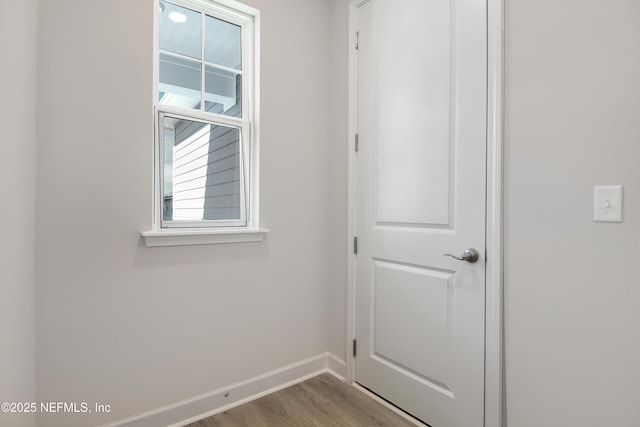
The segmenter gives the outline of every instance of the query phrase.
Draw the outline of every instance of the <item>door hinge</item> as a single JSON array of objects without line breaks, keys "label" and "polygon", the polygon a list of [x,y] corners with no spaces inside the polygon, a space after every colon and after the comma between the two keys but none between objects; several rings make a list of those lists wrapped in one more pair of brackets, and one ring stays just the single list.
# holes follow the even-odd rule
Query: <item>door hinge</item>
[{"label": "door hinge", "polygon": [[355,135],[355,152],[358,152],[359,148],[359,135],[357,132]]},{"label": "door hinge", "polygon": [[358,252],[358,238],[356,237],[354,237],[354,254],[357,254]]},{"label": "door hinge", "polygon": [[355,338],[353,341],[353,357],[356,357],[357,355],[357,342]]},{"label": "door hinge", "polygon": [[356,32],[355,37],[355,49],[358,50],[359,48],[359,32]]}]

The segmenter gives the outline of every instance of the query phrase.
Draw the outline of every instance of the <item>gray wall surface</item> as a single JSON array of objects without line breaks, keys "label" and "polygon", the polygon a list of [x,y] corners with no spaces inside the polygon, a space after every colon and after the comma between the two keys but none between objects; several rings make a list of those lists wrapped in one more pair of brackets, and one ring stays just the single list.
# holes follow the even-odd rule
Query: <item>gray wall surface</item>
[{"label": "gray wall surface", "polygon": [[[35,233],[36,173],[36,83],[38,20],[38,0],[1,0],[0,8],[0,48],[2,55],[2,66],[0,85],[3,100],[0,104],[0,119],[3,126],[0,141],[0,156],[2,163],[0,170],[0,194],[2,194],[0,252],[0,402],[35,402],[36,395],[35,359],[36,355],[35,306]],[[36,415],[0,413],[0,424],[21,427],[35,426]]]},{"label": "gray wall surface", "polygon": [[328,298],[327,326],[329,351],[343,360],[346,356],[346,338],[347,252],[347,156],[350,145],[348,139],[348,60],[349,56],[348,25],[349,9],[347,0],[330,0],[331,25],[329,33],[330,59],[326,70],[332,90],[332,95],[328,102],[327,122],[329,151],[327,174],[325,178],[331,191],[328,208],[331,214],[326,217],[325,223],[330,262],[329,280],[327,284]]},{"label": "gray wall surface", "polygon": [[[506,371],[509,427],[539,426],[632,427],[640,425],[640,309],[640,279],[637,268],[637,249],[640,236],[640,3],[636,0],[614,0],[606,2],[592,0],[542,1],[506,0],[506,64],[505,205]],[[593,186],[624,184],[623,224],[593,223]]]}]

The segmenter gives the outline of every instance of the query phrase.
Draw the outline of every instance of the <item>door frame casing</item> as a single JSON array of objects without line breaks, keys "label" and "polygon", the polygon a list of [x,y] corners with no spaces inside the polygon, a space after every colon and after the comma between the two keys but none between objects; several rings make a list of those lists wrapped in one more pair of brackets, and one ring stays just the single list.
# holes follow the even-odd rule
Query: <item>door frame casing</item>
[{"label": "door frame casing", "polygon": [[[502,427],[506,422],[504,401],[505,391],[504,383],[503,302],[503,95],[504,73],[504,0],[487,0],[487,130],[486,223],[486,270],[485,283],[486,289],[485,312],[485,396],[484,427]],[[356,32],[358,28],[358,8],[369,0],[349,0],[349,50],[348,67],[349,71],[348,138],[348,186],[347,259],[346,334],[346,380],[350,383],[355,383],[355,359],[352,353],[352,347],[355,336],[356,295],[356,257],[354,253],[354,239],[357,221],[356,213],[357,156],[355,149],[355,135],[357,131],[358,77],[358,60],[356,47]]]}]

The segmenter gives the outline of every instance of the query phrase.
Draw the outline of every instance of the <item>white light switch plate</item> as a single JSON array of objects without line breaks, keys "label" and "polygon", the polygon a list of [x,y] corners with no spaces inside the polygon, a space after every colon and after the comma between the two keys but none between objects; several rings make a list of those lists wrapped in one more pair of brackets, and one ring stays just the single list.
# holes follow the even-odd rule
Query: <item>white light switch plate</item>
[{"label": "white light switch plate", "polygon": [[594,187],[594,221],[599,222],[622,222],[622,185],[618,185],[616,186],[598,186]]}]

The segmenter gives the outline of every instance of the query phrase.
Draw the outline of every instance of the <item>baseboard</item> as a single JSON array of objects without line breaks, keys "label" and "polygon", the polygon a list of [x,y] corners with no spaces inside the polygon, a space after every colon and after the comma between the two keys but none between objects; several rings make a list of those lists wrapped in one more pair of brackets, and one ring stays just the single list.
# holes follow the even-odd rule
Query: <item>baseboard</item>
[{"label": "baseboard", "polygon": [[179,427],[227,410],[324,373],[329,373],[344,381],[346,369],[345,361],[330,353],[324,353],[313,357],[293,363],[252,378],[242,381],[187,399],[118,421],[100,426],[103,427],[155,427],[160,426]]},{"label": "baseboard", "polygon": [[327,355],[327,364],[328,372],[336,377],[342,381],[346,380],[346,361],[329,352]]}]

